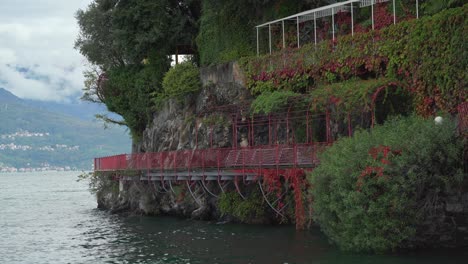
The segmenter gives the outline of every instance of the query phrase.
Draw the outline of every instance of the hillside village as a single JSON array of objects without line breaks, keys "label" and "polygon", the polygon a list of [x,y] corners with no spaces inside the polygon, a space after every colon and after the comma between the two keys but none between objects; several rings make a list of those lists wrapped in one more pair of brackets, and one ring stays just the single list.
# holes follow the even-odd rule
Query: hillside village
[{"label": "hillside village", "polygon": [[[66,144],[58,144],[38,146],[32,143],[26,144],[17,142],[28,138],[43,138],[52,136],[49,132],[32,132],[25,130],[20,130],[13,133],[0,135],[0,153],[10,151],[14,152],[19,151],[24,152],[28,151],[33,152],[37,151],[54,152],[76,152],[80,150],[80,146],[76,145],[70,146]],[[70,166],[54,166],[46,162],[41,163],[40,166],[33,166],[29,163],[22,167],[18,167],[8,166],[0,162],[0,173],[28,172],[47,171],[66,171],[77,170],[77,168]]]}]

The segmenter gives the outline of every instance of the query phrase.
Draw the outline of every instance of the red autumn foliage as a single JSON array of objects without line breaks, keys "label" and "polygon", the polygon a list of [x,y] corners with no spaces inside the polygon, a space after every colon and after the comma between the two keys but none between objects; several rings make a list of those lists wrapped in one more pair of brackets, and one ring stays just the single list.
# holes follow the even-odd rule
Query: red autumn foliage
[{"label": "red autumn foliage", "polygon": [[401,150],[392,150],[390,146],[381,145],[376,147],[371,148],[368,153],[375,161],[379,161],[383,166],[368,166],[363,170],[358,178],[357,185],[357,191],[361,191],[362,186],[364,183],[364,177],[385,177],[384,172],[384,166],[391,164],[390,159],[391,156],[396,156],[401,154]]}]

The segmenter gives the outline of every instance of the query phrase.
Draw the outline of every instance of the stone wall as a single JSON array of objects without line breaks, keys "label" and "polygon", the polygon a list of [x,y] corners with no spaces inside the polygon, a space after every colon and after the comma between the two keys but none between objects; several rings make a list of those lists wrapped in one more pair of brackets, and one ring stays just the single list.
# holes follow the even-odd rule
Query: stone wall
[{"label": "stone wall", "polygon": [[[213,139],[214,147],[229,147],[232,133],[230,123],[217,124],[213,127],[208,127],[202,119],[208,116],[207,112],[220,106],[235,104],[244,104],[251,101],[251,97],[249,91],[243,86],[244,78],[237,63],[226,63],[226,64],[200,69],[203,88],[198,94],[186,96],[182,101],[174,99],[168,100],[157,113],[154,114],[152,121],[148,126],[143,133],[143,138],[141,142],[133,146],[133,152],[153,152],[200,148],[205,148],[209,146],[208,129],[214,129]],[[198,142],[195,141],[196,133],[198,133]],[[227,116],[226,121],[230,121]]]}]

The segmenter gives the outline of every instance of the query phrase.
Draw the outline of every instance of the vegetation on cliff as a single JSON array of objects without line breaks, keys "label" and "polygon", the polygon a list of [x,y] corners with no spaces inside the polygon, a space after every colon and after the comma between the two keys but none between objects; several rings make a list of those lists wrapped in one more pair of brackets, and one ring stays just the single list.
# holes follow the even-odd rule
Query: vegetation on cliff
[{"label": "vegetation on cliff", "polygon": [[[345,250],[362,251],[386,251],[402,248],[440,245],[437,235],[443,232],[453,235],[456,228],[444,221],[444,203],[447,196],[465,191],[466,180],[463,171],[463,143],[457,137],[455,123],[448,119],[440,126],[436,126],[433,121],[422,119],[438,113],[456,114],[458,104],[465,102],[468,95],[466,73],[468,62],[461,54],[467,54],[465,49],[468,5],[459,8],[449,9],[431,16],[403,22],[378,30],[340,37],[335,41],[325,41],[318,44],[307,44],[298,49],[286,49],[269,55],[245,58],[241,61],[247,76],[247,86],[257,97],[252,105],[254,112],[276,111],[268,105],[287,101],[288,94],[300,93],[309,97],[311,110],[318,114],[328,111],[332,113],[334,122],[348,123],[366,113],[372,112],[377,123],[383,124],[391,115],[418,113],[420,117],[394,119],[369,131],[355,132],[353,137],[340,139],[320,157],[321,163],[309,177],[314,218],[331,240]],[[279,102],[277,93],[285,94]]]},{"label": "vegetation on cliff", "polygon": [[81,30],[74,46],[87,58],[91,65],[85,73],[86,79],[83,100],[106,104],[109,110],[122,116],[124,120],[116,120],[103,116],[99,116],[106,121],[128,126],[135,140],[139,138],[155,109],[154,103],[163,100],[167,94],[162,86],[164,74],[170,69],[171,54],[191,53],[196,64],[204,65],[234,60],[253,53],[254,42],[252,29],[254,24],[264,19],[291,14],[304,8],[315,7],[328,1],[317,0],[284,2],[280,0],[258,1],[236,1],[188,0],[182,1],[154,0],[123,1],[113,0],[95,0],[84,10],[79,10],[76,15]]},{"label": "vegetation on cliff", "polygon": [[189,61],[176,65],[168,71],[165,75],[163,79],[162,85],[164,94],[160,97],[179,98],[190,93],[198,92],[202,87],[199,70],[192,62]]},{"label": "vegetation on cliff", "polygon": [[128,126],[134,138],[139,138],[148,121],[153,109],[153,101],[150,94],[157,94],[162,91],[162,80],[164,75],[170,67],[170,54],[174,54],[179,46],[192,46],[197,30],[197,22],[200,11],[199,1],[191,0],[183,1],[153,0],[126,1],[108,0],[95,0],[88,6],[87,10],[79,10],[76,15],[80,29],[80,33],[74,45],[88,60],[91,64],[89,71],[85,74],[86,80],[83,99],[105,104],[109,110],[123,116],[123,121],[107,119],[106,120]]},{"label": "vegetation on cliff", "polygon": [[[312,214],[332,241],[347,250],[382,251],[419,246],[432,238],[429,232],[445,224],[437,217],[443,214],[443,197],[464,189],[462,143],[455,134],[455,125],[449,116],[440,127],[423,118],[442,112],[448,116],[456,113],[456,106],[467,99],[466,78],[466,37],[468,4],[458,8],[444,9],[462,5],[463,1],[430,0],[423,3],[421,13],[433,15],[411,20],[414,15],[408,8],[410,1],[397,0],[399,23],[395,26],[388,4],[376,5],[375,31],[370,31],[369,15],[365,9],[357,14],[355,36],[347,35],[350,13],[336,14],[338,39],[327,40],[331,26],[321,28],[319,44],[304,44],[299,50],[294,44],[270,55],[243,57],[254,54],[255,40],[254,23],[298,11],[305,6],[314,7],[327,1],[272,1],[180,1],[176,2],[140,0],[135,2],[125,1],[95,0],[86,12],[81,11],[77,14],[82,33],[75,44],[96,68],[94,72],[89,72],[84,98],[107,104],[109,110],[121,114],[136,139],[141,134],[162,98],[178,98],[201,89],[196,64],[206,65],[239,59],[247,79],[247,87],[256,98],[252,104],[252,113],[269,114],[289,104],[294,97],[295,106],[308,107],[315,116],[326,115],[327,121],[313,125],[325,127],[325,122],[334,122],[335,127],[347,123],[347,136],[355,132],[353,137],[338,140],[321,158],[322,163],[309,177],[310,182],[304,180],[304,171],[263,173],[263,179],[275,192],[284,188],[294,191],[296,224],[301,228],[306,224],[304,202],[313,202]],[[220,197],[218,206],[223,214],[231,214],[243,221],[263,214],[266,206],[225,193]],[[171,69],[169,57],[180,42],[197,45],[192,62],[179,65]],[[336,133],[325,140],[311,140],[328,143],[344,135]],[[385,121],[392,115],[404,115],[408,117]],[[303,190],[310,187],[312,196],[304,197]],[[352,122],[365,119],[360,125],[351,128]],[[273,45],[278,48],[278,30]],[[294,40],[295,35],[288,31],[286,35]],[[303,24],[300,30],[311,30]],[[383,125],[370,129],[376,123]]]},{"label": "vegetation on cliff", "polygon": [[[128,126],[134,138],[138,139],[154,111],[154,103],[163,92],[162,83],[164,74],[170,69],[170,55],[181,51],[192,53],[196,64],[205,65],[223,62],[254,54],[256,45],[254,25],[262,22],[334,2],[325,0],[291,1],[274,0],[262,1],[235,1],[191,0],[179,1],[157,0],[120,1],[114,0],[95,0],[84,10],[79,10],[76,15],[81,30],[74,46],[90,61],[90,68],[85,74],[86,79],[83,99],[105,104],[109,110],[123,116],[123,121],[100,116],[106,121]],[[310,45],[278,55],[263,57],[252,61],[252,66],[246,71],[253,76],[261,77],[259,82],[256,78],[248,84],[255,94],[268,91],[285,89],[303,93],[323,80],[330,82],[342,81],[356,75],[360,78],[374,74],[402,78],[417,92],[416,101],[420,106],[420,112],[431,112],[434,105],[447,109],[454,108],[452,103],[465,95],[458,92],[452,92],[447,87],[465,85],[461,71],[466,68],[466,60],[455,59],[454,54],[463,54],[464,27],[453,26],[465,23],[462,9],[453,13],[454,18],[447,20],[448,14],[415,22],[404,23],[383,31],[340,38],[335,46],[324,40],[317,48]],[[446,8],[462,5],[463,1],[457,0],[448,1],[430,0],[421,4],[420,14],[434,14]],[[399,20],[413,17],[412,4],[404,0],[396,0]],[[366,31],[369,27],[370,15],[364,10],[356,13],[356,31]],[[392,23],[389,10],[378,8],[376,18],[376,29]],[[287,67],[280,69],[273,62],[273,68],[264,70],[267,61],[280,62],[280,57],[286,60]],[[346,30],[349,18],[340,13],[337,19],[339,30]],[[288,27],[287,34],[289,38],[295,39],[294,28]],[[440,61],[455,64],[447,70],[442,65]],[[436,54],[445,54],[434,58],[433,46],[439,49]],[[252,72],[252,68],[261,69],[264,73]],[[303,24],[301,31],[311,30]],[[280,31],[273,29],[273,36],[278,35]]]},{"label": "vegetation on cliff", "polygon": [[319,101],[328,100],[333,96],[342,103],[366,106],[370,101],[362,97],[363,93],[371,94],[382,86],[382,81],[355,82],[358,80],[384,80],[411,93],[416,111],[423,116],[428,116],[439,110],[455,113],[457,105],[464,101],[467,96],[467,79],[465,70],[468,66],[467,53],[465,48],[468,4],[463,7],[447,10],[433,16],[399,23],[380,30],[338,38],[336,42],[322,42],[317,45],[307,44],[300,48],[257,57],[244,58],[243,63],[248,79],[248,87],[255,95],[267,92],[288,90],[293,92],[310,93],[312,98]]},{"label": "vegetation on cliff", "polygon": [[313,198],[314,217],[328,237],[342,249],[357,251],[386,251],[404,247],[417,247],[434,239],[433,246],[440,242],[430,236],[444,227],[446,219],[438,217],[438,212],[443,209],[447,196],[463,190],[467,179],[463,172],[463,145],[460,138],[456,137],[456,123],[448,117],[440,126],[431,121],[415,116],[405,118],[392,119],[370,131],[360,131],[355,133],[353,137],[340,139],[320,156],[321,164],[308,176],[312,185],[311,194]]},{"label": "vegetation on cliff", "polygon": [[202,0],[202,15],[200,19],[200,26],[196,41],[200,58],[200,64],[204,65],[217,64],[236,60],[242,57],[255,54],[255,26],[260,23],[293,14],[308,9],[324,5],[332,1],[314,0],[303,1],[295,0],[291,1],[271,0],[242,0],[238,1],[220,0]]}]

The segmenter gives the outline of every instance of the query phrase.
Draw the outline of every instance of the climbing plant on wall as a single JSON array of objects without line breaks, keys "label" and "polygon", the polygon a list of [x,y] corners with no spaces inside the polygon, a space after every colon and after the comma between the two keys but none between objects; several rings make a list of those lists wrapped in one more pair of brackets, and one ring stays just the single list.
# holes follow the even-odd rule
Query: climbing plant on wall
[{"label": "climbing plant on wall", "polygon": [[[467,96],[467,76],[465,70],[468,66],[465,29],[468,23],[466,17],[468,10],[468,5],[458,8],[449,9],[432,16],[424,17],[418,20],[405,21],[379,30],[340,37],[336,42],[328,41],[321,42],[316,47],[313,43],[305,45],[299,49],[286,49],[281,52],[257,57],[244,58],[241,63],[248,79],[247,86],[255,94],[260,94],[277,90],[290,90],[303,92],[309,90],[321,89],[323,85],[341,82],[352,79],[373,79],[383,77],[398,82],[414,95],[414,105],[418,113],[427,116],[438,110],[454,112],[458,104],[465,100]],[[345,81],[341,87],[348,86]]]}]

